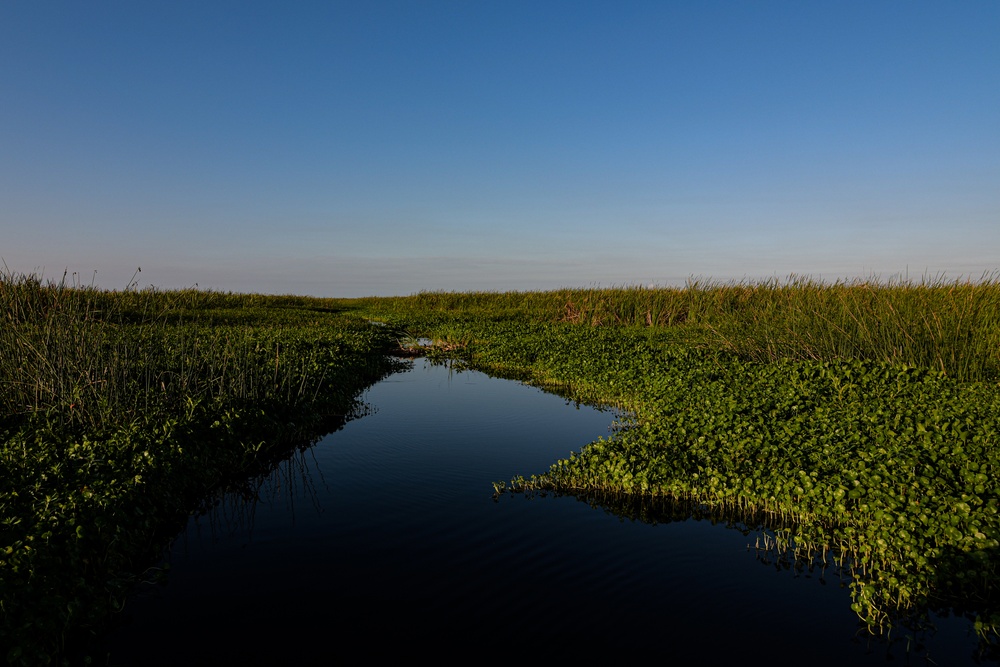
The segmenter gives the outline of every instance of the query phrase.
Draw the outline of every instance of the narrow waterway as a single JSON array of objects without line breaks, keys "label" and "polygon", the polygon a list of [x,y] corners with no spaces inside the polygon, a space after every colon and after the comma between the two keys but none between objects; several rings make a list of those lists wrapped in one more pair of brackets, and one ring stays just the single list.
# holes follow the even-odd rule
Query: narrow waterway
[{"label": "narrow waterway", "polygon": [[373,411],[290,458],[248,494],[228,494],[207,514],[193,518],[170,550],[168,583],[142,586],[127,604],[121,626],[107,638],[112,665],[240,664],[328,664],[340,660],[431,656],[520,662],[540,656],[622,658],[653,656],[673,664],[733,664],[755,662],[822,665],[899,664],[970,665],[975,644],[963,619],[942,620],[938,632],[892,642],[870,639],[851,610],[849,593],[834,573],[800,572],[763,564],[751,548],[756,537],[703,519],[651,524],[622,519],[569,497],[492,497],[491,482],[546,469],[555,460],[610,432],[615,416],[529,387],[468,371],[459,373],[418,360],[411,371],[396,374],[372,387],[364,398]]}]

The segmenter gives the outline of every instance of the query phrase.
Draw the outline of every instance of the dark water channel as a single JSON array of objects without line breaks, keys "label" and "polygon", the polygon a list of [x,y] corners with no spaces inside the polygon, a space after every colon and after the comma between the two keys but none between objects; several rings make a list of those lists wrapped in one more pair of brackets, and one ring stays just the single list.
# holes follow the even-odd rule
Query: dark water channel
[{"label": "dark water channel", "polygon": [[208,514],[193,518],[170,550],[168,583],[144,586],[128,602],[122,625],[107,638],[113,665],[368,663],[379,657],[416,659],[422,656],[519,662],[540,658],[645,658],[676,665],[753,663],[831,665],[972,664],[975,641],[965,619],[940,619],[937,632],[888,642],[870,638],[850,608],[849,592],[834,573],[797,572],[763,564],[752,548],[756,537],[703,519],[651,524],[618,518],[570,497],[492,497],[491,482],[546,469],[553,461],[608,433],[615,414],[573,404],[533,388],[471,372],[456,373],[418,360],[411,371],[394,375],[370,389],[365,399],[375,410],[292,457],[261,482],[256,500],[229,494]]}]

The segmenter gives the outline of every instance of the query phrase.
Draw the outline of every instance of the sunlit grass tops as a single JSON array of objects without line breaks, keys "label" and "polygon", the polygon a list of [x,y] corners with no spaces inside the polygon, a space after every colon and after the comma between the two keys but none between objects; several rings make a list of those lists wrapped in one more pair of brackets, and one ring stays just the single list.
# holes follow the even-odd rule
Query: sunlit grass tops
[{"label": "sunlit grass tops", "polygon": [[452,319],[559,321],[591,326],[622,326],[672,328],[692,342],[727,348],[750,360],[767,361],[785,358],[820,360],[846,359],[880,361],[935,369],[961,380],[996,379],[1000,374],[1000,277],[992,273],[977,281],[842,281],[827,283],[805,278],[778,281],[723,283],[691,281],[683,288],[622,287],[618,288],[565,289],[542,292],[483,292],[461,293],[425,292],[408,297],[358,301],[388,316],[405,315],[418,321],[441,322]]}]

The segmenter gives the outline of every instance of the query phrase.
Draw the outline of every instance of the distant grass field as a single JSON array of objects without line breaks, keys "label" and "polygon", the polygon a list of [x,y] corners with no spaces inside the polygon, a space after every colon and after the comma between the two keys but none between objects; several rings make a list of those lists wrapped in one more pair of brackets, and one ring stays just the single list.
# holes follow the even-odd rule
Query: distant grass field
[{"label": "distant grass field", "polygon": [[729,283],[693,282],[683,288],[566,289],[544,292],[423,293],[401,298],[358,300],[373,312],[427,324],[480,319],[493,321],[512,319],[523,321],[669,330],[688,341],[732,351],[744,359],[763,362],[789,358],[826,361],[850,359],[912,365],[941,371],[958,380],[996,379],[1000,374],[1000,279],[985,275],[981,281],[950,282],[938,281],[876,283],[858,280],[825,284],[803,278],[789,282]]}]

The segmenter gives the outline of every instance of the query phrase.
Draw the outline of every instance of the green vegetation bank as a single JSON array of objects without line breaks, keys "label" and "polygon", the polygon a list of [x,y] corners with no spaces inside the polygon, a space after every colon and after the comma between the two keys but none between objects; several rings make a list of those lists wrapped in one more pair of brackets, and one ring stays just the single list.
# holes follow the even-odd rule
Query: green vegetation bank
[{"label": "green vegetation bank", "polygon": [[320,300],[184,291],[129,290],[114,292],[47,283],[33,276],[0,276],[0,660],[13,665],[42,665],[82,659],[88,638],[103,631],[110,616],[121,607],[132,584],[156,574],[147,570],[190,513],[216,493],[265,471],[291,450],[336,427],[354,411],[358,392],[394,368],[392,360],[384,354],[395,342],[385,330]]},{"label": "green vegetation bank", "polygon": [[556,462],[547,472],[496,483],[497,491],[569,493],[608,508],[682,504],[720,513],[737,524],[770,527],[778,536],[771,548],[801,561],[837,565],[852,578],[853,608],[874,632],[899,623],[920,624],[931,610],[971,615],[988,651],[995,651],[1000,608],[1000,484],[1000,284],[988,279],[978,283],[871,284],[859,282],[822,285],[807,281],[776,284],[689,285],[686,289],[567,290],[543,293],[420,294],[409,298],[368,300],[366,313],[458,349],[467,363],[492,373],[563,388],[582,400],[621,406],[634,416],[627,429]]}]

